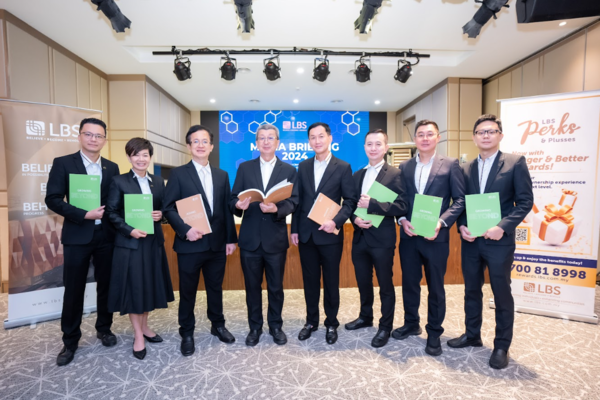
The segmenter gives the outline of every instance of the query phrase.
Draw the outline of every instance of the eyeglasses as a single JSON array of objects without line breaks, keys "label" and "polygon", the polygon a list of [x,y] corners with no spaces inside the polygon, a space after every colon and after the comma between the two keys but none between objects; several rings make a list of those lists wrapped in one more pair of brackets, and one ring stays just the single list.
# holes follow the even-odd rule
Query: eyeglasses
[{"label": "eyeglasses", "polygon": [[414,135],[417,137],[415,138],[422,139],[426,138],[429,139],[433,139],[438,134],[431,132],[427,132],[429,133],[421,133]]},{"label": "eyeglasses", "polygon": [[197,139],[195,140],[191,143],[197,145],[201,144],[206,146],[210,144],[211,144],[209,140],[203,140],[201,141]]},{"label": "eyeglasses", "polygon": [[85,136],[87,139],[91,139],[94,138],[98,140],[105,140],[107,136],[99,134],[95,134],[88,132],[81,132],[80,134]]},{"label": "eyeglasses", "polygon": [[491,129],[493,130],[483,130],[475,131],[475,134],[481,137],[486,135],[491,136],[493,136],[499,133],[501,133],[502,132],[496,129]]},{"label": "eyeglasses", "polygon": [[275,137],[269,136],[271,137],[261,137],[257,138],[257,141],[268,142],[272,142],[278,139]]}]

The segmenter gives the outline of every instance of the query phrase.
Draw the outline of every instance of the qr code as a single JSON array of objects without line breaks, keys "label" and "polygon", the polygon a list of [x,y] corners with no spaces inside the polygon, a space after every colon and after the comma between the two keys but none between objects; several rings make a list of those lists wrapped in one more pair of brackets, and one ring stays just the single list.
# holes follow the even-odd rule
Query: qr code
[{"label": "qr code", "polygon": [[530,228],[528,227],[517,227],[515,233],[515,238],[516,244],[522,244],[529,245],[530,243]]}]

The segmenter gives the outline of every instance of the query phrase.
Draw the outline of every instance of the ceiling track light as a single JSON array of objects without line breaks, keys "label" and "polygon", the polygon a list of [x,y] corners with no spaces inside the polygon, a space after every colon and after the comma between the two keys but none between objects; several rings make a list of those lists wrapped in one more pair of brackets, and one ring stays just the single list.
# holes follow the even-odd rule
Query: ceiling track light
[{"label": "ceiling track light", "polygon": [[115,31],[119,33],[124,32],[126,28],[130,28],[132,22],[125,16],[124,16],[120,9],[113,0],[90,0],[94,5],[98,6],[97,9],[103,12],[106,17],[110,20],[112,27]]},{"label": "ceiling track light", "polygon": [[250,33],[255,26],[252,14],[253,14],[252,5],[252,0],[235,0],[236,11],[238,23],[237,29],[244,33]]},{"label": "ceiling track light", "polygon": [[420,58],[417,58],[417,62],[414,64],[404,59],[398,61],[398,69],[395,75],[394,74],[394,79],[402,83],[406,83],[413,73],[412,67],[420,62]]},{"label": "ceiling track light", "polygon": [[324,82],[327,78],[330,73],[329,66],[329,62],[326,54],[325,57],[317,58],[316,57],[314,61],[313,78],[314,79],[320,82]]},{"label": "ceiling track light", "polygon": [[221,64],[220,68],[221,74],[221,78],[227,81],[231,81],[236,78],[237,68],[237,62],[235,58],[230,58],[228,52],[225,57],[221,57]]},{"label": "ceiling track light", "polygon": [[359,16],[354,23],[355,29],[359,30],[359,34],[367,34],[371,29],[374,16],[377,14],[377,10],[381,7],[383,0],[363,0],[363,5]]},{"label": "ceiling track light", "polygon": [[483,26],[490,20],[492,16],[497,20],[496,14],[504,7],[508,8],[508,0],[475,0],[475,2],[482,3],[482,6],[477,11],[472,19],[462,27],[463,34],[467,34],[469,38],[476,38],[479,34]]},{"label": "ceiling track light", "polygon": [[180,50],[178,55],[177,53],[174,63],[174,70],[173,72],[176,76],[179,81],[184,81],[192,78],[191,69],[191,62],[188,57],[183,57]]},{"label": "ceiling track light", "polygon": [[355,62],[355,75],[357,81],[363,83],[369,81],[371,72],[370,63],[370,59],[366,59],[367,64],[365,61],[365,56],[363,55],[360,59]]},{"label": "ceiling track light", "polygon": [[279,59],[279,55],[264,59],[264,72],[266,76],[269,81],[274,81],[281,78],[281,71]]}]

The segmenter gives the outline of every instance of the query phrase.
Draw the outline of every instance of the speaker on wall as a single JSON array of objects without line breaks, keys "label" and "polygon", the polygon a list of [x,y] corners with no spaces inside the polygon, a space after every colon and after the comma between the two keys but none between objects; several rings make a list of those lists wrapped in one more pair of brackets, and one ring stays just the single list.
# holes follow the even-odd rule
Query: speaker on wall
[{"label": "speaker on wall", "polygon": [[600,16],[600,0],[517,0],[516,5],[518,23],[526,23],[548,21],[560,20],[585,17]]}]

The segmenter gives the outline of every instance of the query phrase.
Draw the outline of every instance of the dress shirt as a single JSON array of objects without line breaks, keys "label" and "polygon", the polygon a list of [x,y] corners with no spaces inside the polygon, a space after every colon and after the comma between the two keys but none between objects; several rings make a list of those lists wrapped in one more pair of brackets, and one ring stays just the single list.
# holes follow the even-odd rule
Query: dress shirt
[{"label": "dress shirt", "polygon": [[207,198],[212,212],[213,208],[213,184],[211,170],[210,165],[208,162],[205,167],[193,160],[192,161],[194,166],[195,166]]},{"label": "dress shirt", "polygon": [[[81,150],[80,153],[85,167],[88,175],[95,175],[100,176],[100,183],[102,180],[102,176],[101,157],[99,157],[97,161],[93,163]],[[98,225],[102,223],[101,219],[97,219],[94,224]]]},{"label": "dress shirt", "polygon": [[152,182],[152,180],[147,172],[144,177],[140,177],[135,171],[133,171],[135,179],[137,180],[141,188],[142,192],[142,194],[152,194],[150,186],[150,182]]},{"label": "dress shirt", "polygon": [[484,193],[487,182],[491,168],[498,153],[497,150],[493,155],[483,160],[479,154],[477,159],[478,163],[479,181],[480,189],[480,194]]},{"label": "dress shirt", "polygon": [[315,192],[318,188],[320,183],[326,169],[332,157],[332,153],[330,151],[329,153],[325,160],[323,161],[318,161],[316,156],[315,154],[314,166],[315,188]]},{"label": "dress shirt", "polygon": [[422,163],[420,159],[420,155],[421,154],[417,153],[416,157],[415,182],[416,187],[419,194],[424,194],[424,192],[430,173],[436,153],[432,156],[427,164]]},{"label": "dress shirt", "polygon": [[371,166],[370,164],[365,167],[366,171],[365,175],[363,179],[363,182],[361,190],[361,194],[366,194],[369,190],[375,181],[381,169],[385,163],[384,159],[374,166]]},{"label": "dress shirt", "polygon": [[263,186],[263,190],[265,191],[267,190],[267,186],[273,171],[277,158],[275,157],[270,161],[265,161],[261,156],[260,158],[260,164],[261,174]]}]

